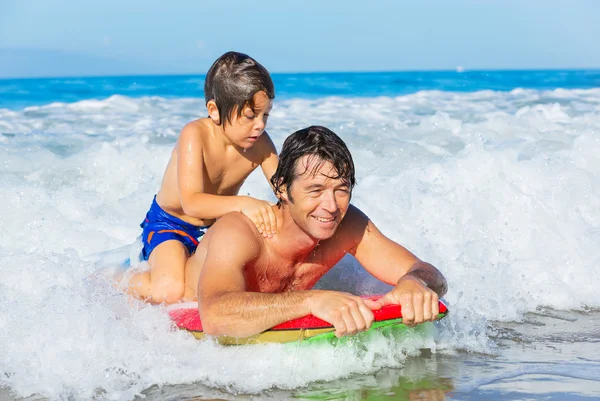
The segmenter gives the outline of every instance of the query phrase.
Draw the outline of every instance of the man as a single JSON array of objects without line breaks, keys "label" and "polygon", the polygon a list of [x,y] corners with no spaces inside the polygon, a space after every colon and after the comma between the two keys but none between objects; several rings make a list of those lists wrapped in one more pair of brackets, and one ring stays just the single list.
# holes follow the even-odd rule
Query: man
[{"label": "man", "polygon": [[[312,314],[332,324],[338,337],[369,329],[373,321],[373,311],[387,304],[402,304],[404,323],[411,325],[434,320],[438,313],[438,299],[447,292],[446,278],[434,267],[420,260],[405,248],[385,237],[361,211],[350,204],[351,192],[355,182],[354,164],[346,145],[336,134],[324,127],[313,126],[296,132],[286,139],[280,155],[280,161],[272,182],[279,200],[274,209],[277,221],[277,233],[271,238],[262,237],[252,221],[240,213],[231,213],[221,217],[207,233],[186,267],[186,299],[198,299],[199,310],[205,333],[217,336],[247,337],[259,333],[285,321]],[[347,293],[323,290],[310,290],[317,281],[347,253],[353,255],[370,274],[395,287],[378,301],[365,300]]]}]

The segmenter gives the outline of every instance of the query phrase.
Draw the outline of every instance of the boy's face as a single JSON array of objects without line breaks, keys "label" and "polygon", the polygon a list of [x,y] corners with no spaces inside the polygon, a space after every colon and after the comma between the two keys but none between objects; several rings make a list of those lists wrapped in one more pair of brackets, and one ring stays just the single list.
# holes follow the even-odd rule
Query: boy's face
[{"label": "boy's face", "polygon": [[241,115],[238,115],[237,109],[232,111],[231,123],[226,126],[224,131],[229,140],[233,143],[244,149],[251,148],[263,133],[266,126],[268,117],[273,105],[273,101],[269,99],[265,92],[260,91],[253,96],[254,110],[248,106],[244,106]]}]

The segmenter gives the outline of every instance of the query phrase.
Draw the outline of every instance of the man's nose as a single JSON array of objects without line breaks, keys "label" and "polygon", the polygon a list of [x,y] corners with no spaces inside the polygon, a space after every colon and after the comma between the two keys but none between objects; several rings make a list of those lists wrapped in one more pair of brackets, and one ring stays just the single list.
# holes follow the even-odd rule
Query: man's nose
[{"label": "man's nose", "polygon": [[333,214],[333,213],[337,212],[338,208],[337,202],[335,196],[335,192],[333,191],[325,191],[323,194],[322,203],[321,205],[324,209]]}]

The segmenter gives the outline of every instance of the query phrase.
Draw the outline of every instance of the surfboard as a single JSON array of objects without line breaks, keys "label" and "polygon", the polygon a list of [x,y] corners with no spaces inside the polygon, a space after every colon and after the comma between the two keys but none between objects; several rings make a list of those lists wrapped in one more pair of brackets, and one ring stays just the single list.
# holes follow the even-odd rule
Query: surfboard
[{"label": "surfboard", "polygon": [[[285,322],[261,333],[249,337],[241,338],[222,336],[217,338],[218,342],[224,345],[235,345],[269,343],[286,343],[300,341],[317,341],[330,339],[335,337],[334,328],[331,324],[312,315]],[[169,310],[170,317],[177,327],[190,333],[199,340],[205,337],[196,303],[187,303],[186,305],[172,306]],[[403,326],[402,321],[402,309],[400,305],[386,305],[382,309],[373,311],[374,321],[369,331],[376,330],[392,326]],[[448,312],[447,306],[440,300],[438,319],[443,318]],[[366,298],[377,300],[381,295],[367,296]]]}]

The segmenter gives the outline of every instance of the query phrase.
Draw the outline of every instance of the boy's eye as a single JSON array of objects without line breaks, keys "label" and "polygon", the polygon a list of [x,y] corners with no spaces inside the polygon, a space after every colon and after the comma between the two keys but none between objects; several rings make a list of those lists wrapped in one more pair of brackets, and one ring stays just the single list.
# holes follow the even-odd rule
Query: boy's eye
[{"label": "boy's eye", "polygon": [[254,119],[255,117],[255,115],[246,115],[246,118],[250,119]]}]

